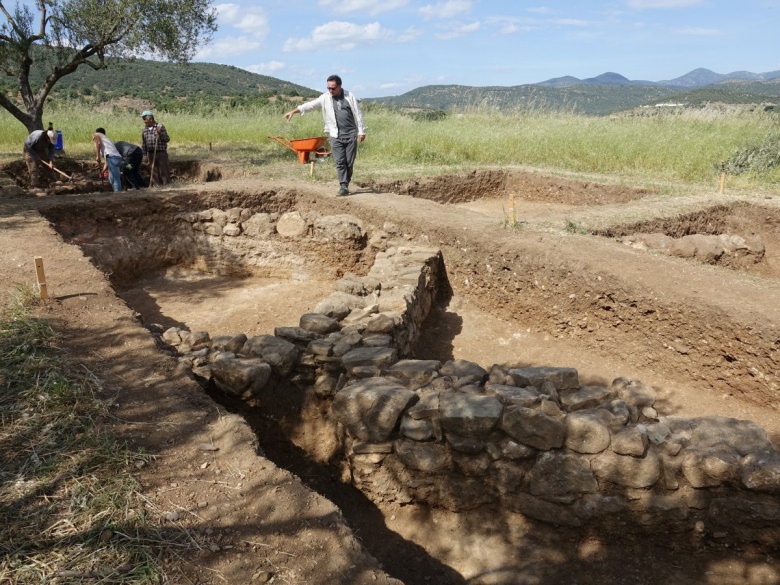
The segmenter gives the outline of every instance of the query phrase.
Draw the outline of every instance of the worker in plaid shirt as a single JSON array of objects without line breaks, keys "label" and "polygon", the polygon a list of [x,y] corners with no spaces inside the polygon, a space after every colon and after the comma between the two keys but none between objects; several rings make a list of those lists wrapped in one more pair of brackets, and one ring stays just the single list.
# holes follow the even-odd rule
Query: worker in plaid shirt
[{"label": "worker in plaid shirt", "polygon": [[144,158],[144,162],[151,165],[151,169],[150,186],[169,184],[170,178],[167,148],[169,140],[168,134],[164,126],[156,122],[153,113],[147,110],[141,114],[145,126],[142,132],[142,147]]}]

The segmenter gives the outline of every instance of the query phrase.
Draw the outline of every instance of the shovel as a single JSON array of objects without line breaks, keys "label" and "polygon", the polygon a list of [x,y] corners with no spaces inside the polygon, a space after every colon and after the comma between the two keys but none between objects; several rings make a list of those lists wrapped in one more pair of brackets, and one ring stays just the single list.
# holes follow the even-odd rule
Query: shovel
[{"label": "shovel", "polygon": [[54,171],[67,178],[69,180],[67,181],[72,181],[73,177],[73,172],[69,175],[61,171],[54,166],[53,163],[50,163],[45,166],[47,166]]}]

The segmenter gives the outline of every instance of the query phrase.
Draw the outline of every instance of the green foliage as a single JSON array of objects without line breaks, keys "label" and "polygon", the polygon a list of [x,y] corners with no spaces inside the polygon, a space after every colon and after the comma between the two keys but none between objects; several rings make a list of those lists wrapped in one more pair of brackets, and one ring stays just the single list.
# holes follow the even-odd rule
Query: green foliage
[{"label": "green foliage", "polygon": [[[713,168],[745,145],[762,144],[777,127],[777,114],[763,111],[704,109],[659,113],[653,116],[589,117],[566,112],[536,111],[491,112],[479,111],[451,112],[436,122],[420,121],[400,112],[373,104],[364,109],[369,137],[359,146],[360,167],[369,174],[390,174],[395,177],[458,171],[467,168],[524,165],[568,172],[606,174],[641,181],[670,181],[694,184],[711,184],[716,178]],[[192,104],[192,111],[158,111],[158,120],[165,125],[173,140],[170,145],[172,156],[188,156],[213,149],[236,159],[268,162],[298,160],[290,150],[269,139],[269,135],[291,139],[322,135],[322,117],[318,111],[286,121],[282,115],[292,105],[277,101],[265,105],[230,107]],[[71,156],[91,156],[90,131],[103,125],[111,139],[139,143],[142,125],[136,109],[91,107],[63,100],[46,112],[56,128],[63,131],[66,152]],[[26,134],[21,125],[9,123],[9,115],[0,111],[0,149],[17,157]],[[746,173],[744,180],[764,184],[776,182],[780,173],[777,168],[763,176]],[[774,142],[767,142],[766,150],[771,153]]]},{"label": "green foliage", "polygon": [[405,114],[409,116],[414,120],[418,122],[433,122],[443,120],[448,114],[443,110],[423,110],[421,111],[412,111]]},{"label": "green foliage", "polygon": [[5,22],[0,24],[0,63],[6,81],[4,89],[12,89],[0,93],[0,106],[7,110],[29,130],[42,128],[43,107],[48,96],[59,80],[84,66],[96,69],[105,68],[107,56],[125,56],[149,54],[171,61],[184,62],[191,58],[201,44],[208,41],[216,28],[216,12],[209,0],[106,0],[98,2],[91,0],[48,0],[35,3],[35,11],[26,5],[11,12],[3,11]]},{"label": "green foliage", "polygon": [[566,219],[565,224],[565,232],[576,235],[587,235],[590,233],[588,229],[582,225],[570,219]]},{"label": "green foliage", "polygon": [[728,159],[719,165],[719,169],[728,173],[736,175],[749,172],[760,174],[766,174],[780,166],[780,132],[774,131],[768,134],[762,142],[743,147],[736,148]]}]

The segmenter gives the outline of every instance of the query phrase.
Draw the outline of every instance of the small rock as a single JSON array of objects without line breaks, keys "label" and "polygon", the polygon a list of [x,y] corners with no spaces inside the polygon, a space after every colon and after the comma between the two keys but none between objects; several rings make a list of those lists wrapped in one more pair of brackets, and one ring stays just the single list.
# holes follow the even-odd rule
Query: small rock
[{"label": "small rock", "polygon": [[252,577],[252,582],[263,583],[268,583],[273,578],[273,574],[268,571],[256,571]]},{"label": "small rock", "polygon": [[178,512],[175,511],[165,512],[165,517],[167,521],[173,522],[177,521],[179,518]]},{"label": "small rock", "polygon": [[205,443],[201,443],[198,445],[198,449],[202,451],[218,451],[219,449],[218,447],[212,444]]}]

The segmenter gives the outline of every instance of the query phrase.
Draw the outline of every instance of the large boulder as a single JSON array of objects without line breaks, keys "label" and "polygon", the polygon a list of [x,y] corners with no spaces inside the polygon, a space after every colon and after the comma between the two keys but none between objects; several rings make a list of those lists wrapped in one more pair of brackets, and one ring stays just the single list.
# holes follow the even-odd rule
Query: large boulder
[{"label": "large boulder", "polygon": [[334,418],[345,427],[350,435],[362,441],[381,442],[388,440],[396,426],[402,413],[418,397],[414,392],[395,382],[382,378],[368,378],[346,387],[336,393],[331,408]]},{"label": "large boulder", "polygon": [[286,376],[291,372],[296,363],[299,353],[298,347],[287,341],[272,335],[260,335],[248,339],[241,349],[241,353],[248,356],[257,357],[262,359],[273,367],[274,371],[281,375]]},{"label": "large boulder", "polygon": [[258,394],[267,385],[272,373],[272,369],[270,365],[261,359],[257,358],[244,359],[238,358],[227,358],[216,361],[211,364],[211,372],[212,378],[219,389],[226,393],[247,399]]}]

